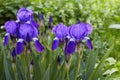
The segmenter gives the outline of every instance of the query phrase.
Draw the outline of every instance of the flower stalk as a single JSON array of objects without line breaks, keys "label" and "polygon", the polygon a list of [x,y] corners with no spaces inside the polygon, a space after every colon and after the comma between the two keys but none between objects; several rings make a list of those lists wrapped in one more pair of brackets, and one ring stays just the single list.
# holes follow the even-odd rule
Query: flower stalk
[{"label": "flower stalk", "polygon": [[75,80],[77,79],[77,74],[79,73],[81,64],[81,60],[83,55],[83,45],[79,43],[77,46],[77,64],[76,75]]}]

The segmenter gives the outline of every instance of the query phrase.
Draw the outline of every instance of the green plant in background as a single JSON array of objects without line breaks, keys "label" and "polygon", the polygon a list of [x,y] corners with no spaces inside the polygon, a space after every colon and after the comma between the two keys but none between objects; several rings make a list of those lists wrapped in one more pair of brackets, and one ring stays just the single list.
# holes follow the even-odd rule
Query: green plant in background
[{"label": "green plant in background", "polygon": [[[76,79],[81,80],[79,79],[88,80],[95,80],[99,79],[104,80],[111,80],[120,79],[119,77],[120,73],[119,64],[120,57],[119,53],[120,48],[119,41],[120,43],[119,34],[119,30],[111,29],[107,27],[111,24],[119,23],[120,20],[119,15],[119,9],[120,11],[119,5],[120,1],[118,0],[98,0],[100,1],[94,0],[86,0],[88,1],[80,0],[52,0],[54,1],[46,0],[47,1],[42,0],[26,1],[22,3],[22,1],[15,1],[11,0],[10,2],[2,1],[2,5],[0,9],[0,10],[2,14],[6,14],[9,18],[1,17],[2,15],[0,17],[2,19],[1,22],[2,26],[4,22],[10,19],[15,19],[15,13],[16,15],[18,9],[23,6],[33,10],[35,14],[36,20],[37,16],[38,12],[39,12],[44,15],[44,25],[40,24],[40,28],[41,32],[40,33],[43,38],[40,38],[41,44],[42,42],[44,46],[45,44],[45,49],[46,49],[42,54],[36,53],[35,49],[32,46],[33,50],[32,55],[30,54],[29,56],[31,55],[30,60],[27,61],[25,60],[30,58],[23,54],[17,56],[15,64],[13,62],[12,58],[10,54],[13,48],[12,49],[11,43],[5,48],[2,46],[4,31],[0,32],[1,39],[0,40],[0,65],[4,65],[0,67],[0,79],[4,80],[6,75],[6,79],[13,79],[11,80],[20,79],[30,79],[31,77],[35,80],[41,79],[52,80],[56,79],[60,80],[63,79],[67,79],[65,78],[72,80],[76,78]],[[60,47],[55,51],[51,51],[51,47],[53,38],[53,34],[51,34],[51,29],[47,30],[49,25],[49,16],[52,16],[53,20],[53,24],[52,26],[57,24],[60,22],[62,22],[68,26],[72,24],[78,23],[77,22],[78,18],[79,19],[84,22],[88,22],[92,24],[94,28],[93,33],[90,35],[94,48],[92,51],[87,50],[86,46],[84,46],[83,52],[82,50],[83,55],[81,59],[81,64],[80,68],[78,72],[76,72],[77,68],[76,65],[78,65],[77,62],[78,58],[77,54],[73,54],[70,60],[70,70],[66,73],[65,62],[63,52],[61,48]],[[15,9],[12,4],[16,3],[17,2],[18,2],[17,9]],[[29,66],[31,58],[33,61],[34,65]],[[60,58],[61,63],[59,67],[59,63],[56,61]],[[3,6],[7,7],[8,5],[8,8],[4,9]],[[44,35],[44,30],[46,30],[46,32]],[[33,45],[33,43],[30,44]],[[25,3],[24,5],[22,4]],[[12,10],[14,9],[15,11]],[[42,28],[44,27],[45,29]]]},{"label": "green plant in background", "polygon": [[[12,0],[0,0],[1,5],[0,6],[0,16],[1,20],[0,25],[3,25],[6,21],[11,19],[15,19],[15,15],[19,8],[22,7],[26,7],[30,5],[30,1],[28,0],[16,0],[18,1]],[[26,1],[27,1],[27,2],[26,3]]]}]

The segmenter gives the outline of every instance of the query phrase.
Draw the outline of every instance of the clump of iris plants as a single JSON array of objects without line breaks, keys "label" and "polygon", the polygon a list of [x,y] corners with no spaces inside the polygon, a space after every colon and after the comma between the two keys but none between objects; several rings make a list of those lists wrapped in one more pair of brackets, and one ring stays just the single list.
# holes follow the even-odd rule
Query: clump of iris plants
[{"label": "clump of iris plants", "polygon": [[[8,45],[11,37],[11,39],[13,43],[15,48],[13,49],[12,56],[16,56],[17,54],[21,54],[24,50],[25,45],[28,49],[32,48],[30,46],[30,42],[33,41],[37,52],[42,52],[44,49],[43,45],[40,43],[38,38],[39,34],[39,24],[34,20],[34,16],[33,11],[25,8],[20,8],[17,13],[16,18],[17,16],[17,20],[16,21],[12,20],[6,22],[4,26],[5,26],[6,32],[4,39],[4,46]],[[75,48],[79,48],[81,44],[82,40],[85,40],[87,45],[90,50],[92,50],[92,44],[89,37],[88,37],[92,32],[93,29],[92,26],[88,23],[81,22],[79,19],[78,24],[74,24],[68,27],[62,23],[57,24],[59,25],[54,26],[52,30],[55,35],[55,37],[52,44],[52,50],[56,50],[59,46],[61,44],[63,44],[64,53],[65,53],[66,62],[70,61],[69,60],[69,56],[73,54],[73,53],[77,51],[79,53],[80,53],[80,49],[75,50],[77,49]],[[44,15],[39,13],[38,14],[39,19],[43,24],[44,22]],[[51,28],[53,20],[52,16],[50,16],[49,21],[49,28]],[[60,58],[59,56],[59,60],[60,62]]]},{"label": "clump of iris plants", "polygon": [[17,16],[17,20],[16,21],[12,20],[6,22],[4,26],[5,26],[6,32],[4,39],[4,46],[8,45],[11,37],[12,42],[15,44],[15,47],[12,53],[13,56],[16,56],[17,54],[21,54],[24,50],[25,45],[29,50],[30,46],[30,42],[32,41],[34,42],[34,46],[35,46],[37,52],[42,52],[44,49],[43,45],[40,43],[38,38],[39,34],[39,29],[38,31],[39,26],[37,22],[34,20],[34,16],[33,11],[25,8],[20,8],[17,13],[16,18]]},{"label": "clump of iris plants", "polygon": [[[55,28],[52,29],[55,35],[55,37],[52,44],[52,50],[53,50],[57,49],[60,43],[64,43],[66,45],[63,45],[64,49],[65,57],[66,57],[66,61],[68,62],[69,56],[73,54],[76,50],[76,48],[77,48],[81,47],[79,46],[82,42],[82,40],[85,40],[87,45],[90,50],[92,50],[93,46],[92,48],[92,44],[89,37],[88,37],[91,33],[93,29],[91,25],[88,23],[80,22],[80,20],[78,24],[74,24],[68,27],[66,26],[62,23],[61,23],[57,25],[53,27]],[[80,49],[78,49],[77,52],[80,53]]]}]

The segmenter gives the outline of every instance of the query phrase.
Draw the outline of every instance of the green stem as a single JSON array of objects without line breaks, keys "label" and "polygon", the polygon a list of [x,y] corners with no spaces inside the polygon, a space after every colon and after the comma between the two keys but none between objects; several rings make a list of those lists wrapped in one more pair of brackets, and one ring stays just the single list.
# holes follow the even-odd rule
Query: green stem
[{"label": "green stem", "polygon": [[[75,80],[77,80],[78,74],[80,70],[81,58],[82,60],[83,52],[83,46],[79,45],[77,47],[77,54],[78,52],[77,57],[77,67],[76,71]],[[80,48],[79,49],[79,47],[80,47]]]},{"label": "green stem", "polygon": [[68,63],[66,63],[66,73],[67,79],[65,80],[69,80],[69,72],[70,64]]},{"label": "green stem", "polygon": [[26,75],[26,79],[29,80],[30,80],[30,70],[29,72],[30,68],[30,61],[28,53],[29,55],[28,50],[28,48],[26,46],[25,54],[24,55],[25,65],[26,71],[25,69],[26,73],[25,71]]}]

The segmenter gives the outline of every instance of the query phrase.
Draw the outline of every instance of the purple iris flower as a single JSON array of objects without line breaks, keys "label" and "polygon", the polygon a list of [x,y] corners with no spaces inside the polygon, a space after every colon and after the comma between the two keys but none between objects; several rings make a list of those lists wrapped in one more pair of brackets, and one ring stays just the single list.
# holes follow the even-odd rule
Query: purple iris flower
[{"label": "purple iris flower", "polygon": [[64,40],[65,40],[65,39],[67,36],[67,32],[68,28],[62,23],[61,23],[57,25],[53,28],[53,31],[55,35],[54,42],[53,40],[52,46],[52,50],[53,50],[57,49],[60,42]]},{"label": "purple iris flower", "polygon": [[3,43],[5,47],[9,42],[10,36],[13,37],[17,37],[18,36],[18,32],[19,24],[16,22],[12,20],[8,21],[7,21],[4,26],[5,26],[6,31],[7,33],[5,35],[4,39],[4,43]]},{"label": "purple iris flower", "polygon": [[22,24],[21,23],[19,30],[19,38],[17,42],[16,49],[17,54],[18,54],[22,53],[24,49],[24,45],[26,45],[23,43],[28,43],[33,40],[34,42],[35,47],[37,51],[37,52],[41,52],[45,49],[44,48],[40,42],[39,43],[38,36],[38,29],[30,24],[26,23]]},{"label": "purple iris flower", "polygon": [[17,17],[18,21],[23,23],[28,22],[32,20],[33,20],[34,17],[33,14],[32,10],[31,10],[24,8],[20,8],[17,14]]},{"label": "purple iris flower", "polygon": [[12,39],[14,40],[12,41],[17,40],[17,42],[16,46],[13,50],[12,52],[12,56],[14,57],[18,54],[22,53],[24,49],[24,46],[28,46],[26,47],[30,48],[30,42],[33,41],[36,49],[38,53],[39,52],[42,52],[44,49],[43,45],[39,42],[38,37],[39,32],[38,28],[39,26],[37,22],[35,22],[34,17],[32,10],[26,9],[27,8],[22,8],[18,11],[17,15],[17,19],[16,21],[10,20],[12,21],[7,21],[5,24],[5,28],[7,33],[5,35],[4,42],[4,46],[6,46],[9,42],[10,37]]},{"label": "purple iris flower", "polygon": [[87,45],[90,50],[92,49],[92,44],[88,36],[90,33],[91,35],[91,33],[93,29],[91,25],[87,23],[80,22],[79,24],[74,24],[69,27],[68,33],[70,37],[69,41],[65,49],[65,53],[68,54],[70,54],[74,52],[77,45],[77,43],[81,42],[82,40],[86,40]]}]

